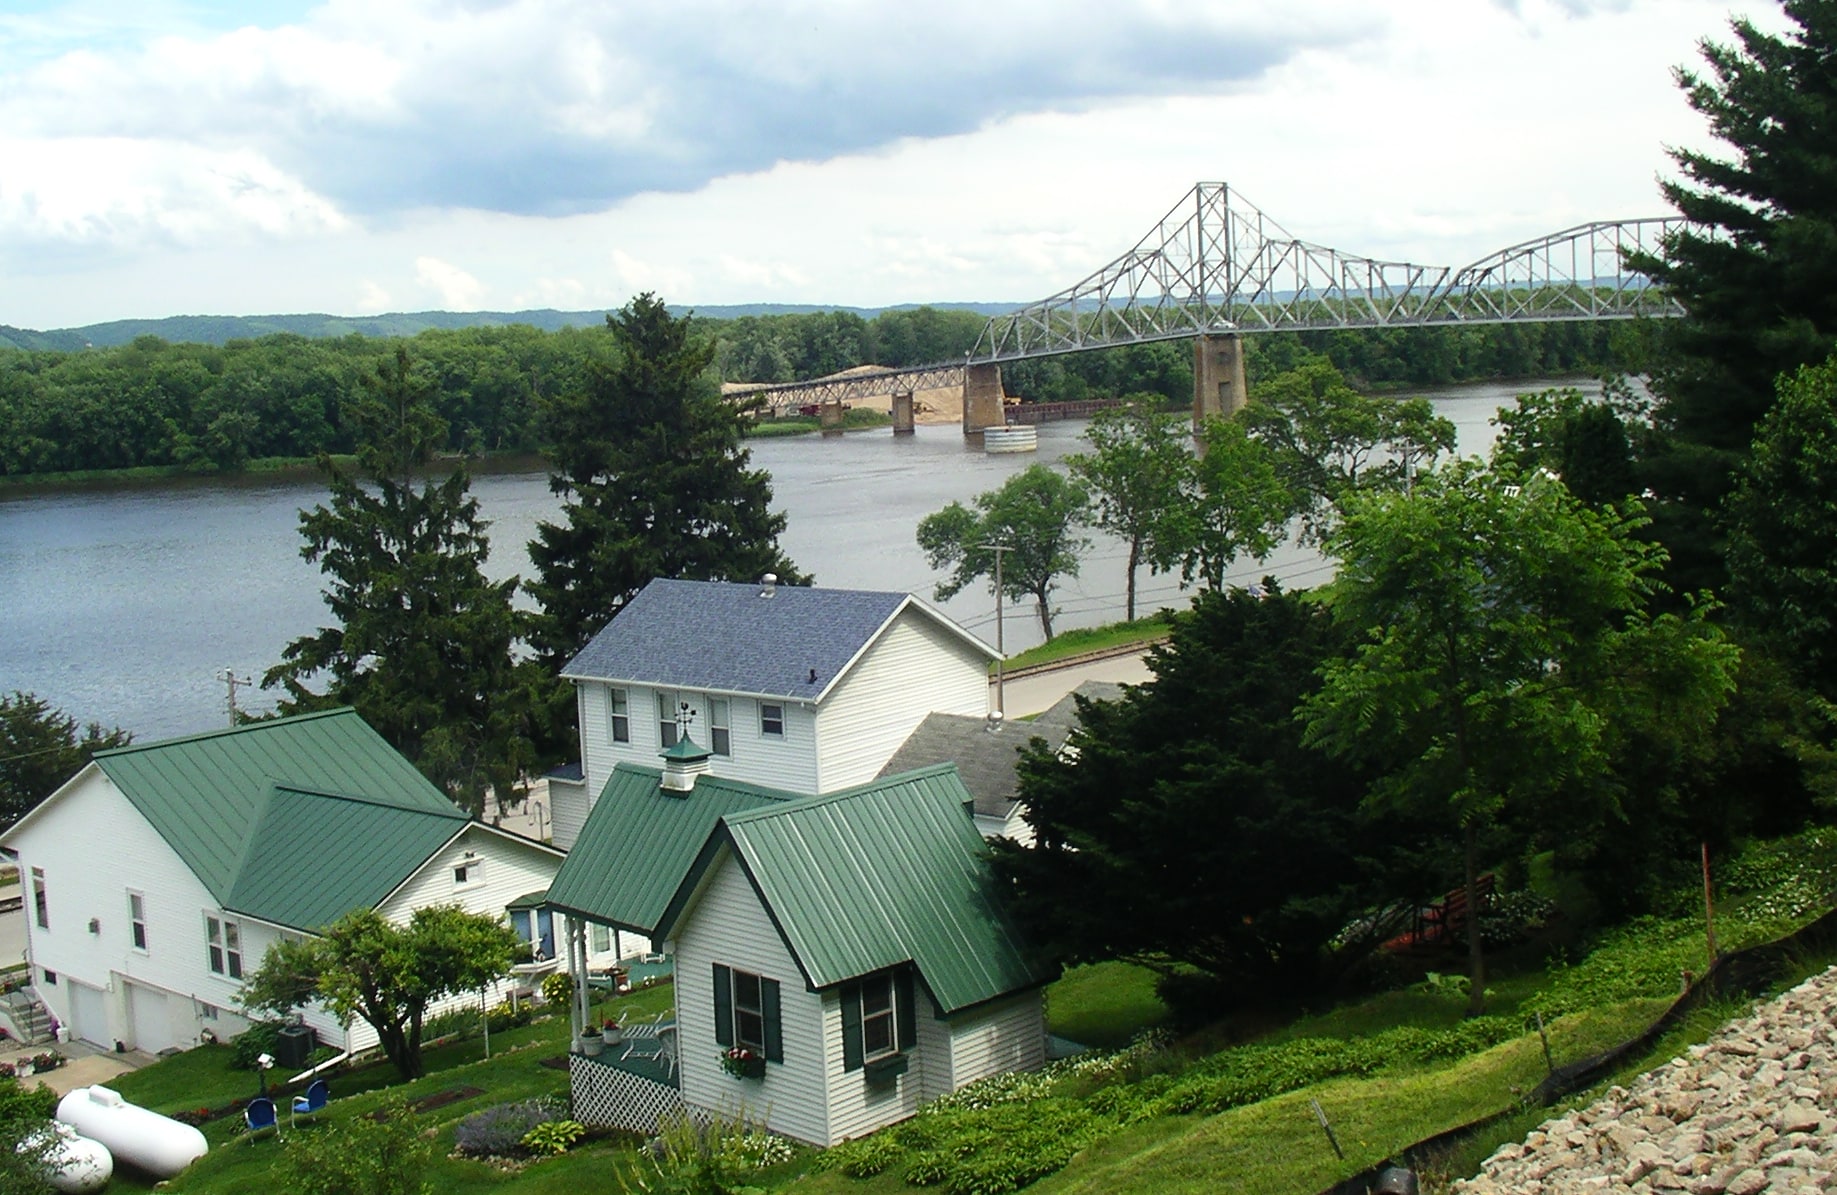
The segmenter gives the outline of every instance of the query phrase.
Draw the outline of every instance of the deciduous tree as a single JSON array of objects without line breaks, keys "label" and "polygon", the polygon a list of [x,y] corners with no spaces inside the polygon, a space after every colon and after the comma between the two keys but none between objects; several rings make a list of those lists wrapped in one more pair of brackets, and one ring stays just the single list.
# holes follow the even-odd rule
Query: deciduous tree
[{"label": "deciduous tree", "polygon": [[1139,566],[1146,562],[1152,573],[1168,572],[1179,564],[1184,553],[1178,520],[1194,466],[1186,420],[1161,409],[1158,396],[1140,395],[1126,405],[1102,410],[1091,420],[1085,435],[1095,451],[1070,457],[1066,463],[1073,476],[1086,486],[1091,496],[1092,524],[1123,539],[1127,545],[1125,618],[1135,620]]},{"label": "deciduous tree", "polygon": [[996,547],[1006,547],[1001,564],[1001,596],[1012,601],[1033,598],[1045,639],[1053,639],[1051,599],[1060,577],[1078,575],[1080,555],[1090,542],[1075,531],[1088,509],[1088,496],[1083,487],[1047,465],[1035,464],[1009,478],[1000,488],[977,496],[974,511],[956,502],[920,521],[916,538],[932,569],[951,569],[950,575],[934,587],[935,598],[945,601],[981,577],[990,578],[990,592],[995,592]]},{"label": "deciduous tree", "polygon": [[315,999],[345,1024],[360,1019],[376,1030],[382,1048],[405,1080],[422,1075],[421,1031],[427,1007],[448,996],[474,992],[507,974],[520,949],[527,947],[501,918],[465,912],[457,906],[430,906],[415,911],[406,927],[389,922],[373,909],[357,909],[320,930],[317,936],[298,940],[282,938],[269,948],[258,967],[244,979],[244,1007],[283,1015]]},{"label": "deciduous tree", "polygon": [[[1647,614],[1663,551],[1638,539],[1638,509],[1589,508],[1552,480],[1509,486],[1477,464],[1461,462],[1419,477],[1412,492],[1374,492],[1349,499],[1327,546],[1341,566],[1326,595],[1336,622],[1363,638],[1353,653],[1322,665],[1323,685],[1303,702],[1309,741],[1380,772],[1371,797],[1378,806],[1436,812],[1460,837],[1469,908],[1477,909],[1481,835],[1507,812],[1581,785],[1612,801],[1608,776],[1616,741],[1633,729],[1687,736],[1707,729],[1730,689],[1737,654],[1696,607],[1688,616]],[[1480,935],[1469,932],[1470,1013],[1483,1007],[1485,974]]]}]

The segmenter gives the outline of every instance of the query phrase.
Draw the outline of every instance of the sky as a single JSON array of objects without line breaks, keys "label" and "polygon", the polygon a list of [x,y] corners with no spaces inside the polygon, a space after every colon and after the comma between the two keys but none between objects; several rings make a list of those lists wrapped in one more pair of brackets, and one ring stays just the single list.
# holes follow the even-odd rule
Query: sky
[{"label": "sky", "polygon": [[1657,183],[1674,174],[1667,147],[1717,147],[1676,86],[1673,68],[1700,66],[1700,40],[1729,41],[1731,12],[1782,29],[1775,0],[930,0],[925,3],[713,0],[0,0],[0,324],[41,329],[168,315],[616,308],[643,290],[678,306],[784,302],[867,307],[948,301],[1031,301],[1064,289],[1125,252],[1199,181],[1222,181],[1295,237],[1376,258],[1455,266],[1586,221],[1668,214]]}]

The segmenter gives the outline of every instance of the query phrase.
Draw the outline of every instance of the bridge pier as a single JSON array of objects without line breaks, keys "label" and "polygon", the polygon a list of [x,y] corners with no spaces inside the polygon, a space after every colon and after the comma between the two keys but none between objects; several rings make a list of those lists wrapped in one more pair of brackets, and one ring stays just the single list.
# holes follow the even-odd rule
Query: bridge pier
[{"label": "bridge pier", "polygon": [[1216,335],[1202,335],[1195,339],[1194,394],[1193,416],[1194,428],[1197,432],[1208,418],[1232,416],[1247,404],[1247,390],[1241,339],[1236,333]]},{"label": "bridge pier", "polygon": [[843,435],[846,410],[845,404],[838,398],[826,399],[821,403],[819,414],[819,426],[823,437]]},{"label": "bridge pier", "polygon": [[1005,426],[1004,396],[999,364],[970,364],[965,367],[963,401],[963,431],[965,436],[978,435],[989,428]]},{"label": "bridge pier", "polygon": [[915,400],[913,391],[894,392],[891,402],[891,412],[894,436],[915,434]]}]

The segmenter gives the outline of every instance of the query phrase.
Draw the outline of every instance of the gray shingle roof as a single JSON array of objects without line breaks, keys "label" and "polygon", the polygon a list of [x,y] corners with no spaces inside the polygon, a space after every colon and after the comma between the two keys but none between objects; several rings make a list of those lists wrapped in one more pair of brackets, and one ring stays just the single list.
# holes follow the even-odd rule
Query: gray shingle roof
[{"label": "gray shingle roof", "polygon": [[1052,751],[1059,751],[1076,724],[1075,694],[1092,700],[1111,701],[1122,697],[1122,685],[1087,680],[1031,722],[1006,722],[992,732],[985,718],[934,712],[926,717],[888,761],[879,775],[883,778],[945,762],[954,762],[964,785],[972,795],[977,816],[1006,821],[1016,801],[1018,752],[1035,736],[1044,739]]},{"label": "gray shingle roof", "polygon": [[761,585],[654,579],[562,670],[563,677],[626,682],[813,701],[820,700],[836,679],[902,608],[909,603],[972,643],[987,647],[908,594],[777,585],[767,599]]}]

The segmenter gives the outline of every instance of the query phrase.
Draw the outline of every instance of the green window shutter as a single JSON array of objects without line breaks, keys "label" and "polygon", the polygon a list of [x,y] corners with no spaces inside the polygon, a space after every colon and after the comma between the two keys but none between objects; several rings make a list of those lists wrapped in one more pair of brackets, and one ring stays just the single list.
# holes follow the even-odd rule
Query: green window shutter
[{"label": "green window shutter", "polygon": [[713,964],[715,1033],[718,1045],[733,1046],[733,1027],[731,977],[730,969],[720,964]]},{"label": "green window shutter", "polygon": [[777,980],[761,979],[761,996],[764,1032],[765,1057],[768,1062],[783,1063],[781,1014],[780,1009],[780,986]]},{"label": "green window shutter", "polygon": [[844,1070],[849,1071],[861,1070],[864,1063],[861,1020],[861,997],[859,984],[850,982],[842,985],[840,994],[842,1025]]},{"label": "green window shutter", "polygon": [[915,987],[911,967],[902,967],[896,972],[894,981],[896,1009],[896,1049],[903,1051],[913,1049],[917,1044],[916,1024]]}]

